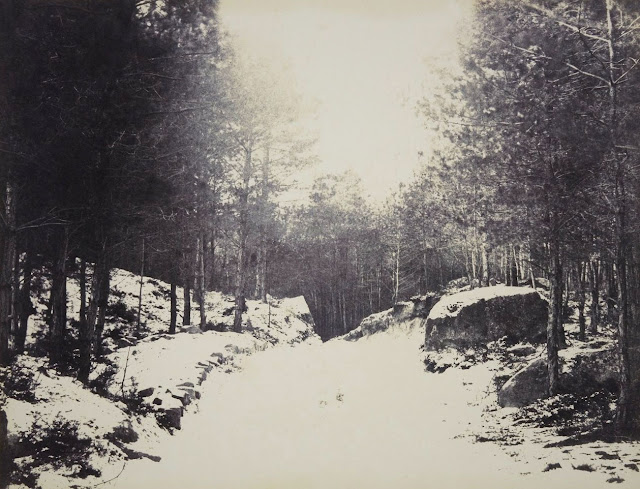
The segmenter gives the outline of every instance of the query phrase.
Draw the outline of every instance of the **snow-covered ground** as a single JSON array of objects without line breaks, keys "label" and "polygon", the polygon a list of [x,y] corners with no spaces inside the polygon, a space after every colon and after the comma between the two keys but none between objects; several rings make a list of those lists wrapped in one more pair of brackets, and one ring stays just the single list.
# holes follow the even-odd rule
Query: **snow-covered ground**
[{"label": "snow-covered ground", "polygon": [[[94,394],[70,378],[61,376],[47,368],[45,360],[23,356],[18,362],[23,371],[35,373],[30,385],[34,399],[8,399],[9,429],[14,435],[28,431],[34,420],[45,428],[62,419],[77,423],[79,438],[92,440],[92,450],[74,454],[80,463],[54,468],[50,463],[35,467],[42,489],[97,486],[124,489],[177,487],[230,489],[381,488],[411,489],[428,487],[555,488],[600,488],[614,482],[623,487],[640,487],[640,443],[593,443],[575,446],[544,447],[564,439],[552,430],[514,424],[514,409],[501,409],[496,405],[495,376],[506,371],[495,355],[482,364],[456,351],[444,373],[426,373],[420,348],[424,340],[422,321],[394,324],[388,329],[351,342],[339,338],[321,345],[307,321],[308,309],[301,299],[274,301],[270,305],[249,301],[244,335],[212,331],[167,335],[166,284],[145,279],[145,306],[143,314],[148,336],[129,348],[114,341],[108,358],[117,373],[108,387],[111,399]],[[183,411],[180,394],[193,391],[180,429],[171,435],[157,424],[153,414],[158,406]],[[136,276],[118,270],[114,282],[116,301],[124,302],[130,311],[137,302]],[[229,299],[213,292],[207,298],[208,314],[214,324],[230,322]],[[135,396],[152,389],[144,398],[147,414],[135,412],[114,397]],[[76,476],[88,466],[81,463],[83,458],[101,472],[81,479]],[[108,331],[131,328],[113,316],[107,326]],[[72,283],[70,293],[72,303],[77,302]],[[29,454],[19,462],[29,468]],[[572,342],[575,349],[589,345]],[[541,348],[529,347],[539,356]],[[93,372],[95,378],[105,366]]]},{"label": "snow-covered ground", "polygon": [[[465,370],[451,368],[441,374],[425,373],[417,352],[423,336],[390,330],[353,342],[335,340],[322,345],[276,348],[245,358],[242,370],[231,375],[211,377],[203,386],[205,393],[198,412],[185,420],[184,429],[156,451],[163,457],[159,464],[146,460],[130,462],[118,478],[104,485],[112,488],[173,487],[236,489],[295,488],[456,488],[469,487],[514,488],[603,488],[612,476],[595,464],[594,472],[574,469],[586,460],[592,461],[597,448],[585,449],[542,448],[539,443],[504,448],[493,443],[478,443],[477,434],[486,428],[485,410],[495,409],[495,396],[489,390],[493,374],[491,364],[479,364]],[[622,487],[640,487],[640,474],[629,468],[619,474]],[[553,462],[560,463],[560,469],[544,471]],[[627,450],[640,450],[638,445],[624,444]]]}]

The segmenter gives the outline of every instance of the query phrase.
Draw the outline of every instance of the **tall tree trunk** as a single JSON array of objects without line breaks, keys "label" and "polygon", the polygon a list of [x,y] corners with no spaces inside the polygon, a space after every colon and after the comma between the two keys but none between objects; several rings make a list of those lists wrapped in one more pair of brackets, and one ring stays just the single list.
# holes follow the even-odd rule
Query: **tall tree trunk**
[{"label": "tall tree trunk", "polygon": [[214,226],[208,248],[209,250],[209,256],[206,262],[206,273],[208,280],[210,290],[220,290],[222,284],[221,284],[216,272],[216,242],[217,238],[216,233],[216,226]]},{"label": "tall tree trunk", "polygon": [[204,255],[205,251],[204,246],[205,244],[204,235],[196,239],[195,288],[195,297],[199,307],[200,323],[200,327],[203,331],[206,327],[206,315],[205,302],[206,297],[205,284]]},{"label": "tall tree trunk", "polygon": [[512,285],[510,269],[510,265],[508,247],[506,244],[503,248],[504,253],[501,259],[504,277],[504,281],[507,286],[511,286]]},{"label": "tall tree trunk", "polygon": [[525,257],[525,252],[522,247],[518,246],[517,249],[518,266],[519,280],[526,280],[528,277],[526,262]]},{"label": "tall tree trunk", "polygon": [[616,425],[618,429],[627,430],[632,420],[633,412],[631,386],[631,374],[629,350],[629,334],[627,282],[627,258],[628,242],[626,234],[626,211],[624,182],[621,177],[617,182],[616,189],[618,204],[616,211],[616,235],[618,246],[616,254],[616,266],[618,277],[618,350],[619,372],[619,394],[616,415]]},{"label": "tall tree trunk", "polygon": [[183,326],[187,326],[191,324],[191,290],[190,285],[188,282],[183,285],[183,300],[184,304],[183,319]]},{"label": "tall tree trunk", "polygon": [[28,321],[31,314],[35,312],[31,300],[31,286],[33,266],[32,253],[27,249],[25,256],[23,271],[23,280],[19,295],[20,307],[20,314],[19,323],[15,340],[15,349],[18,354],[23,353],[25,347],[28,325]]},{"label": "tall tree trunk", "polygon": [[240,333],[242,330],[242,315],[245,309],[246,301],[246,288],[248,261],[248,239],[249,229],[248,214],[249,210],[248,206],[249,188],[252,171],[252,153],[250,148],[245,151],[245,160],[243,168],[243,183],[239,193],[239,219],[238,234],[239,242],[237,260],[237,269],[235,293],[235,309],[233,331]]},{"label": "tall tree trunk", "polygon": [[94,353],[97,358],[100,358],[103,354],[102,344],[106,313],[108,305],[110,286],[110,269],[109,258],[105,257],[105,265],[102,271],[103,275],[100,279],[100,282],[102,289],[100,296],[100,301],[98,305],[98,314],[96,322],[94,340]]},{"label": "tall tree trunk", "polygon": [[[10,361],[9,339],[11,326],[10,312],[11,308],[11,271],[14,263],[15,243],[15,190],[12,182],[11,167],[12,161],[9,153],[0,153],[0,219],[0,365],[8,365]],[[0,115],[0,132],[4,134],[11,126],[11,120],[13,112],[9,96],[13,88],[14,82],[12,75],[14,71],[11,67],[12,46],[15,36],[15,20],[21,9],[16,8],[13,0],[6,0],[0,3],[0,59]]]},{"label": "tall tree trunk", "polygon": [[267,265],[268,261],[267,242],[267,238],[269,187],[270,159],[270,149],[268,140],[265,147],[265,153],[262,164],[262,180],[260,200],[260,233],[259,244],[257,252],[256,279],[255,298],[266,302],[267,286]]},{"label": "tall tree trunk", "polygon": [[[16,246],[15,221],[15,198],[14,191],[9,181],[8,172],[6,168],[0,168],[0,202],[3,208],[3,213],[0,217],[0,331],[0,365],[8,365],[10,361],[9,339],[12,325],[12,289],[13,269],[15,260]],[[4,163],[0,163],[0,167],[4,167]]]},{"label": "tall tree trunk", "polygon": [[105,292],[105,277],[107,280],[109,275],[106,252],[107,253],[106,241],[103,241],[102,245],[97,257],[93,272],[91,284],[91,297],[87,311],[87,317],[84,327],[80,333],[80,353],[78,374],[78,378],[82,383],[87,384],[91,368],[92,355],[95,350],[96,338],[96,325],[98,321],[99,311],[105,303],[103,296]]},{"label": "tall tree trunk", "polygon": [[482,245],[481,249],[482,255],[482,268],[483,272],[482,279],[482,285],[487,288],[490,284],[490,272],[489,268],[488,247],[486,241],[486,236],[484,236]]},{"label": "tall tree trunk", "polygon": [[473,281],[471,264],[471,260],[469,250],[469,246],[468,242],[465,241],[464,251],[465,261],[465,273],[470,287]]},{"label": "tall tree trunk", "polygon": [[[13,458],[8,436],[8,418],[4,410],[0,409],[0,454],[3,454],[0,458],[0,489],[4,489],[8,487],[10,480],[11,469]],[[1,407],[4,403],[0,403]]]},{"label": "tall tree trunk", "polygon": [[82,329],[86,321],[87,298],[86,289],[86,274],[87,266],[86,261],[83,257],[80,262],[80,275],[79,280],[80,294],[80,298],[79,321]]},{"label": "tall tree trunk", "polygon": [[143,297],[144,274],[145,270],[145,240],[143,237],[142,241],[141,256],[140,266],[139,283],[138,306],[137,311],[136,330],[136,334],[139,338],[141,331],[141,313]]},{"label": "tall tree trunk", "polygon": [[618,103],[617,68],[618,62],[615,43],[617,38],[617,26],[614,19],[615,0],[604,0],[607,20],[608,71],[610,105],[609,114],[610,147],[615,163],[615,170],[614,191],[615,213],[616,266],[618,290],[618,350],[619,372],[619,393],[615,424],[618,430],[625,430],[630,428],[633,423],[638,423],[637,416],[638,407],[634,403],[631,375],[629,325],[629,309],[627,275],[627,262],[629,254],[629,244],[627,224],[627,196],[625,184],[626,176],[626,155],[621,155],[618,146]]},{"label": "tall tree trunk", "polygon": [[597,334],[600,312],[599,296],[601,277],[601,267],[598,261],[592,259],[588,264],[589,270],[589,280],[591,296],[590,315],[589,333],[593,335]]},{"label": "tall tree trunk", "polygon": [[267,264],[266,238],[262,237],[257,252],[256,277],[255,298],[266,303],[267,301],[266,294],[267,296],[266,280]]},{"label": "tall tree trunk", "polygon": [[546,217],[549,231],[549,241],[548,245],[549,257],[549,273],[550,287],[549,294],[550,298],[547,328],[547,355],[548,377],[548,393],[550,397],[558,394],[559,384],[559,358],[558,353],[560,346],[560,335],[559,330],[562,324],[562,297],[563,275],[561,263],[561,238],[559,209],[560,205],[556,171],[555,158],[547,163],[549,190],[545,195],[547,213]]},{"label": "tall tree trunk", "polygon": [[19,321],[21,315],[20,306],[21,306],[20,299],[20,251],[18,241],[16,238],[16,247],[14,251],[14,261],[12,274],[11,299],[12,303],[11,318],[11,333],[13,337],[14,348],[15,350],[15,340],[18,331]]},{"label": "tall tree trunk", "polygon": [[527,241],[527,246],[526,253],[528,277],[531,282],[532,288],[536,289],[537,286],[533,269],[532,262],[533,264],[532,255],[532,251],[531,236]]},{"label": "tall tree trunk", "polygon": [[471,288],[474,288],[476,281],[478,277],[477,254],[476,240],[474,235],[474,241],[470,248],[471,265],[471,269],[470,284]]},{"label": "tall tree trunk", "polygon": [[343,334],[346,334],[348,331],[347,310],[347,303],[344,290],[342,292],[342,318],[343,330]]},{"label": "tall tree trunk", "polygon": [[612,323],[615,319],[616,313],[617,296],[618,296],[617,284],[615,272],[615,267],[613,263],[609,263],[606,270],[607,274],[607,298],[606,302],[607,306],[607,320]]},{"label": "tall tree trunk", "polygon": [[67,315],[67,289],[66,285],[67,281],[66,270],[69,236],[68,230],[66,227],[61,231],[59,231],[58,241],[52,281],[52,320],[50,336],[50,350],[49,357],[52,364],[59,363],[62,359],[66,329]]},{"label": "tall tree trunk", "polygon": [[400,284],[399,286],[400,274],[399,268],[400,266],[400,252],[401,250],[400,245],[400,241],[399,236],[396,236],[396,245],[394,265],[394,283],[393,302],[394,306],[398,301],[399,297],[399,292]]},{"label": "tall tree trunk", "polygon": [[577,266],[577,273],[578,297],[579,329],[579,341],[586,341],[586,319],[584,313],[585,306],[586,286],[586,281],[585,274],[586,264],[579,262]]},{"label": "tall tree trunk", "polygon": [[170,300],[171,306],[170,317],[169,334],[176,334],[177,318],[177,288],[176,284],[172,282],[170,289]]},{"label": "tall tree trunk", "polygon": [[569,321],[570,317],[570,313],[569,304],[570,300],[571,280],[570,276],[571,274],[569,269],[564,280],[563,285],[563,302],[561,312],[562,310],[562,315],[563,323]]},{"label": "tall tree trunk", "polygon": [[[560,245],[558,236],[554,236],[551,241],[550,252],[550,284],[551,282],[549,313],[547,328],[547,354],[548,376],[548,387],[549,395],[553,396],[558,393],[559,375],[559,361],[558,357],[559,341],[558,325],[561,317],[562,289],[562,271],[560,261]],[[557,225],[557,216],[553,210],[553,226]]]},{"label": "tall tree trunk", "polygon": [[423,276],[424,289],[421,290],[421,294],[426,294],[429,290],[429,280],[428,257],[428,248],[425,242],[423,245],[423,265],[422,263],[423,268],[422,272]]},{"label": "tall tree trunk", "polygon": [[376,276],[377,296],[377,311],[381,310],[382,298],[382,281],[381,277],[382,273],[380,269],[378,269],[377,272]]},{"label": "tall tree trunk", "polygon": [[518,272],[517,259],[516,246],[512,245],[511,250],[509,254],[511,284],[513,286],[518,286]]},{"label": "tall tree trunk", "polygon": [[191,261],[189,258],[189,253],[184,251],[183,256],[183,300],[184,304],[183,319],[183,326],[187,326],[191,324]]}]

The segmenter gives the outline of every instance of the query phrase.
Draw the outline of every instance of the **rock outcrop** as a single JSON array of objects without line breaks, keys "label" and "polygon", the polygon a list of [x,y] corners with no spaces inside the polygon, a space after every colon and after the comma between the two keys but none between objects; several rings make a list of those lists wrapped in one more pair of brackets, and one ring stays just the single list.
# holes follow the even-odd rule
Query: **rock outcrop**
[{"label": "rock outcrop", "polygon": [[438,301],[440,297],[439,295],[432,293],[426,295],[413,297],[409,301],[396,303],[393,308],[368,316],[362,320],[359,326],[341,338],[352,342],[353,341],[379,332],[388,330],[392,327],[397,326],[407,330],[412,330],[417,327],[421,327],[432,308]]},{"label": "rock outcrop", "polygon": [[431,309],[426,322],[425,346],[429,351],[448,346],[463,348],[500,339],[506,337],[507,342],[512,344],[525,341],[535,343],[544,341],[546,337],[546,326],[548,311],[548,303],[534,290],[521,287],[497,286],[476,289],[445,296]]},{"label": "rock outcrop", "polygon": [[[617,364],[615,348],[611,345],[599,348],[587,348],[569,351],[565,350],[560,352],[560,393],[570,393],[580,396],[586,396],[602,390],[613,392],[617,391]],[[509,379],[498,392],[498,404],[503,407],[521,407],[548,396],[547,381],[548,372],[546,358],[538,358],[528,364]]]}]

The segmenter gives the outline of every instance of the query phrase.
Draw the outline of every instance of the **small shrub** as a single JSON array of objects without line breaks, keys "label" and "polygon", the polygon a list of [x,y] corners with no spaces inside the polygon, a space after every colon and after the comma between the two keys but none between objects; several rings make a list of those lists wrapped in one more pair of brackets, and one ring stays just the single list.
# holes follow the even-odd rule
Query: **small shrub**
[{"label": "small shrub", "polygon": [[125,297],[126,296],[126,292],[123,291],[118,289],[112,288],[110,290],[110,296],[113,296],[121,299]]},{"label": "small shrub", "polygon": [[152,295],[157,298],[160,299],[166,300],[170,299],[170,293],[168,290],[164,289],[155,289],[152,291]]},{"label": "small shrub", "polygon": [[226,324],[222,323],[213,323],[212,321],[208,321],[206,324],[204,332],[205,331],[209,331],[224,332],[228,330],[228,326]]},{"label": "small shrub", "polygon": [[595,470],[592,465],[586,464],[581,464],[577,466],[572,467],[576,470],[578,470],[590,472],[596,471]]},{"label": "small shrub", "polygon": [[[101,475],[100,471],[93,467],[88,461],[88,455],[93,448],[91,439],[79,436],[79,423],[57,418],[51,425],[43,425],[40,419],[36,419],[28,432],[21,434],[18,440],[18,444],[22,455],[32,457],[32,462],[18,469],[14,468],[12,475],[12,481],[19,482],[15,479],[24,481],[30,469],[46,465],[59,469],[63,467],[73,470],[72,477],[85,478],[90,475],[97,476]],[[29,487],[36,487],[36,482],[27,476],[26,481],[30,483]]]},{"label": "small shrub", "polygon": [[101,373],[89,382],[89,388],[95,393],[103,397],[109,397],[109,387],[113,384],[117,369],[111,365],[107,365]]},{"label": "small shrub", "polygon": [[107,306],[106,314],[110,316],[115,318],[119,318],[128,323],[133,323],[137,320],[137,315],[136,311],[130,308],[123,302],[116,302]]},{"label": "small shrub", "polygon": [[0,382],[3,386],[4,393],[9,397],[31,403],[35,403],[37,399],[34,392],[36,384],[33,371],[27,370],[13,364],[11,367],[0,371]]},{"label": "small shrub", "polygon": [[64,340],[62,343],[62,349],[60,359],[57,365],[57,369],[61,374],[69,376],[74,376],[79,367],[79,355],[81,343],[80,340],[80,330],[82,326],[77,320],[70,320],[70,327],[66,329]]},{"label": "small shrub", "polygon": [[117,444],[118,442],[125,443],[132,443],[138,440],[139,437],[137,433],[133,428],[130,422],[128,420],[125,425],[120,425],[115,427],[112,432],[105,435],[105,438]]},{"label": "small shrub", "polygon": [[35,331],[32,335],[34,341],[30,344],[27,344],[25,348],[29,353],[30,355],[38,358],[47,357],[49,353],[50,349],[50,344],[48,332],[48,328],[44,327]]},{"label": "small shrub", "polygon": [[31,489],[41,489],[37,482],[38,480],[38,475],[34,474],[30,467],[27,465],[21,465],[19,466],[14,464],[10,476],[10,480],[11,484],[19,485],[21,486],[23,485]]}]

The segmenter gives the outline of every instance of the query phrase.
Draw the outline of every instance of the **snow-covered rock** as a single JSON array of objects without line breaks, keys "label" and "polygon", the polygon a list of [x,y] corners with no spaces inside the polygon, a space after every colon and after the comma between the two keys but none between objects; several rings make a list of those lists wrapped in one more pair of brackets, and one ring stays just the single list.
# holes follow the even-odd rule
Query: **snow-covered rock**
[{"label": "snow-covered rock", "polygon": [[507,341],[514,343],[522,341],[541,342],[545,337],[548,304],[534,289],[519,287],[499,286],[479,288],[443,297],[431,310],[426,321],[425,345],[427,349],[438,349],[444,346],[465,347],[497,340],[506,336]]},{"label": "snow-covered rock", "polygon": [[[613,392],[617,389],[617,365],[616,352],[613,344],[609,344],[603,347],[562,350],[559,354],[560,366],[560,373],[559,380],[561,393],[568,393],[585,396],[601,390]],[[532,361],[510,378],[498,392],[498,403],[503,407],[522,407],[547,396],[548,375],[547,362],[546,358],[539,358]]]},{"label": "snow-covered rock", "polygon": [[[321,342],[313,330],[313,322],[308,306],[303,297],[274,299],[267,303],[256,301],[247,301],[247,311],[243,315],[243,335],[227,331],[201,331],[199,327],[194,325],[182,328],[182,334],[171,335],[165,334],[151,335],[131,347],[121,348],[107,356],[108,364],[116,367],[117,372],[108,388],[112,396],[126,395],[138,397],[161,416],[163,424],[178,430],[181,426],[180,418],[189,404],[199,397],[199,391],[192,389],[203,382],[214,368],[225,373],[234,369],[233,357],[254,352],[278,344],[294,344],[304,342]],[[234,317],[224,314],[229,299],[220,300],[219,293],[212,292],[206,296],[212,302],[207,315],[217,324],[232,321]],[[102,364],[93,372],[92,379],[98,376],[109,366]],[[152,388],[154,395],[144,395]]]},{"label": "snow-covered rock", "polygon": [[346,334],[341,338],[350,341],[354,341],[359,339],[382,331],[386,331],[392,328],[401,328],[410,331],[423,327],[423,324],[431,309],[440,297],[435,294],[428,294],[424,296],[415,297],[405,302],[398,302],[393,308],[365,317],[357,328]]}]

